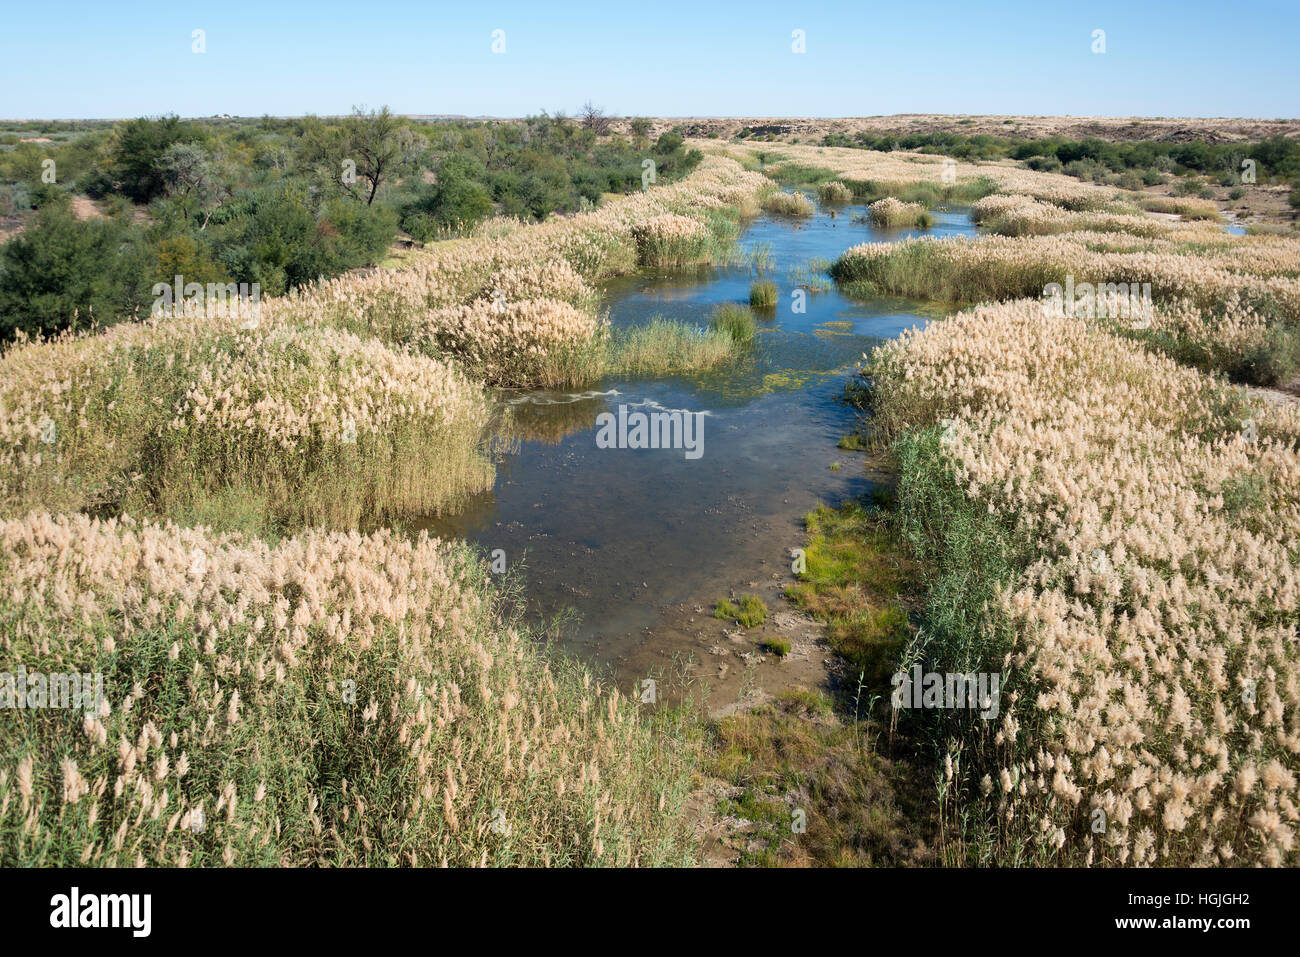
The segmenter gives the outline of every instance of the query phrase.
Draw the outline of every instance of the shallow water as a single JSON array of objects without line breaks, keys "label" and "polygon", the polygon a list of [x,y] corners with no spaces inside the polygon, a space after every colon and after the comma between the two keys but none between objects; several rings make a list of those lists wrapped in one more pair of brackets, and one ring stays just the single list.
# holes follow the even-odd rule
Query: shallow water
[{"label": "shallow water", "polygon": [[[507,394],[520,442],[500,459],[495,486],[457,513],[422,523],[436,534],[466,538],[489,552],[501,548],[510,571],[523,571],[530,606],[543,617],[577,616],[562,629],[562,647],[590,661],[644,673],[647,655],[662,662],[677,652],[671,641],[655,639],[658,622],[669,605],[709,605],[733,586],[789,565],[788,550],[802,544],[802,516],[822,501],[834,503],[868,489],[860,457],[837,450],[836,443],[854,427],[854,410],[837,401],[848,375],[872,345],[928,320],[921,304],[894,299],[852,300],[835,291],[806,292],[804,312],[795,311],[793,271],[815,257],[831,261],[852,244],[916,236],[917,230],[879,230],[850,220],[863,206],[822,209],[805,221],[766,216],[751,223],[740,238],[741,250],[766,250],[769,266],[761,275],[776,282],[781,293],[777,309],[763,316],[750,358],[724,371],[654,380],[611,378],[585,393],[534,392]],[[604,287],[606,307],[614,327],[641,323],[656,315],[707,326],[711,308],[723,302],[746,302],[755,270],[736,266],[668,276],[649,273],[615,280]],[[664,409],[703,412],[702,456],[688,460],[683,449],[603,449],[596,447],[597,415],[622,405],[645,411]],[[937,211],[931,235],[974,235],[965,210]]]}]

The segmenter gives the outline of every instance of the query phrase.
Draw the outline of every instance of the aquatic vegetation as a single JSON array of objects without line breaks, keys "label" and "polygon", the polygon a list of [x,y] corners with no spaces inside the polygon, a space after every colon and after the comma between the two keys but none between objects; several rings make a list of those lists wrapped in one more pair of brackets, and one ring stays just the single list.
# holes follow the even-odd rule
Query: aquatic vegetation
[{"label": "aquatic vegetation", "polygon": [[711,315],[710,328],[725,334],[738,343],[750,342],[755,336],[757,328],[751,308],[735,303],[725,303],[715,307]]},{"label": "aquatic vegetation", "polygon": [[718,602],[715,608],[714,617],[718,619],[737,621],[740,625],[746,628],[756,627],[766,621],[768,614],[768,608],[761,598],[755,595],[747,594],[742,596],[734,603],[729,599],[723,599]]},{"label": "aquatic vegetation", "polygon": [[681,807],[701,755],[694,723],[681,713],[644,709],[574,664],[550,658],[504,612],[488,586],[486,565],[465,546],[381,531],[370,535],[308,531],[271,545],[254,539],[136,521],[36,514],[0,523],[0,644],[5,660],[46,672],[102,673],[104,700],[74,719],[57,707],[6,711],[0,730],[0,859],[8,866],[111,866],[678,865],[692,861],[692,840]]},{"label": "aquatic vegetation", "polygon": [[867,216],[874,225],[886,228],[897,228],[909,226],[928,228],[933,222],[925,206],[918,203],[903,203],[891,197],[887,197],[871,204],[867,210]]},{"label": "aquatic vegetation", "polygon": [[749,299],[750,306],[754,308],[771,309],[775,308],[780,294],[776,283],[770,280],[762,280],[751,284]]},{"label": "aquatic vegetation", "polygon": [[1042,296],[1048,283],[1063,283],[1071,274],[1077,283],[1150,283],[1154,296],[1191,302],[1199,308],[1218,311],[1233,299],[1271,302],[1287,318],[1300,318],[1300,240],[1272,236],[1244,237],[1200,234],[1164,239],[1127,238],[1123,233],[1074,232],[1060,235],[1012,237],[990,236],[938,240],[925,237],[892,244],[869,243],[849,248],[832,267],[832,277],[841,282],[866,282],[882,293],[965,302]]},{"label": "aquatic vegetation", "polygon": [[[1112,203],[1116,191],[1090,183],[1078,182],[1056,174],[1016,167],[960,161],[936,155],[905,152],[876,152],[849,148],[780,144],[778,169],[807,167],[818,171],[817,179],[804,178],[808,184],[836,178],[851,189],[856,200],[870,202],[888,196],[907,202],[920,202],[930,208],[939,203],[971,203],[993,192],[1016,193],[1032,196],[1072,210],[1102,209]],[[741,157],[753,154],[753,146],[728,146],[726,154]]]},{"label": "aquatic vegetation", "polygon": [[[1231,236],[1208,224],[1166,221],[1140,213],[1124,195],[1081,184],[1076,187],[1052,182],[1053,176],[1025,170],[1010,172],[989,167],[985,171],[1001,191],[974,202],[971,217],[996,235],[943,241],[913,240],[897,244],[869,243],[847,250],[831,268],[831,276],[852,292],[895,295],[963,303],[1045,296],[1048,286],[1070,282],[1096,290],[1099,298],[1118,288],[1149,288],[1153,301],[1136,322],[1110,322],[1111,329],[1199,367],[1260,385],[1287,381],[1300,367],[1300,343],[1295,326],[1300,319],[1300,243],[1287,235]],[[1165,197],[1138,197],[1141,208],[1157,209]]]},{"label": "aquatic vegetation", "polygon": [[637,249],[637,260],[640,265],[661,268],[675,268],[709,261],[712,236],[704,224],[693,218],[669,213],[653,218],[632,228],[632,233]]},{"label": "aquatic vegetation", "polygon": [[[639,257],[681,262],[689,245],[715,256],[734,233],[738,211],[771,184],[728,160],[711,158],[681,181],[534,226],[490,220],[468,237],[412,253],[400,269],[339,277],[261,302],[258,316],[122,323],[103,333],[13,344],[0,357],[0,649],[35,670],[102,672],[107,696],[102,708],[71,727],[61,711],[27,710],[0,728],[0,856],[9,865],[656,865],[692,863],[696,850],[681,808],[700,755],[697,720],[664,708],[648,716],[570,661],[551,657],[511,616],[483,564],[464,547],[372,527],[449,507],[493,482],[485,446],[491,415],[484,385],[567,385],[603,374],[611,362],[609,330],[597,314],[599,279],[638,268]],[[735,347],[729,334],[703,333],[691,345],[679,327],[656,334],[655,349],[689,363],[711,362]]]},{"label": "aquatic vegetation", "polygon": [[[908,786],[903,771],[882,757],[871,744],[879,729],[864,723],[839,721],[832,701],[818,692],[786,691],[768,705],[725,718],[716,727],[717,750],[708,763],[708,771],[740,792],[720,802],[718,813],[752,821],[739,862],[748,866],[912,866],[933,862],[934,814],[915,800],[915,789]],[[808,829],[797,842],[789,839],[796,810],[804,813]]]},{"label": "aquatic vegetation", "polygon": [[583,385],[590,381],[589,359],[584,355],[594,349],[593,341],[602,327],[598,318],[561,300],[479,300],[470,304],[432,309],[413,319],[412,344],[423,355],[452,355],[473,375],[495,385],[555,387]]},{"label": "aquatic vegetation", "polygon": [[713,328],[704,329],[686,323],[655,317],[647,323],[618,331],[611,340],[606,370],[609,374],[642,376],[706,370],[718,367],[735,359],[738,342],[727,329]]},{"label": "aquatic vegetation", "polygon": [[972,219],[995,233],[1008,236],[1045,235],[1080,231],[1125,233],[1133,236],[1156,237],[1170,235],[1171,224],[1149,216],[1099,211],[1076,212],[1032,197],[1013,194],[996,194],[984,198],[971,205]]},{"label": "aquatic vegetation", "polygon": [[1174,301],[1151,310],[1144,323],[1111,320],[1102,322],[1115,334],[1130,337],[1183,363],[1205,371],[1221,373],[1236,381],[1268,386],[1288,383],[1300,370],[1300,331],[1293,322],[1279,317],[1269,304],[1245,301],[1240,295],[1230,295],[1218,310],[1204,310],[1189,302]]},{"label": "aquatic vegetation", "polygon": [[1300,690],[1293,645],[1300,579],[1294,543],[1300,534],[1300,414],[1268,405],[1083,319],[1047,314],[1035,300],[980,307],[903,337],[872,352],[875,428],[894,440],[901,471],[898,495],[902,537],[931,571],[923,621],[927,642],[911,651],[939,671],[1002,673],[1001,710],[995,726],[957,712],[924,715],[951,744],[945,756],[944,815],[984,823],[999,859],[1135,865],[1296,864]]},{"label": "aquatic vegetation", "polygon": [[762,206],[765,211],[774,214],[793,217],[804,217],[813,215],[813,208],[807,197],[801,193],[795,192],[773,191],[762,199]]},{"label": "aquatic vegetation", "polygon": [[1219,222],[1223,219],[1216,204],[1212,201],[1187,198],[1167,197],[1144,197],[1138,202],[1143,209],[1153,212],[1176,214],[1192,220],[1208,220]]},{"label": "aquatic vegetation", "polygon": [[84,509],[113,515],[125,510],[154,515],[201,510],[209,497],[258,501],[268,527],[346,526],[438,511],[492,484],[493,470],[484,449],[489,410],[484,390],[447,362],[396,350],[344,331],[243,323],[236,319],[176,319],[153,324],[120,324],[104,333],[17,344],[0,361],[0,490],[5,515],[39,508]]},{"label": "aquatic vegetation", "polygon": [[839,181],[829,181],[818,186],[817,193],[819,201],[825,204],[846,204],[852,202],[854,195],[853,191],[845,184]]},{"label": "aquatic vegetation", "polygon": [[891,678],[904,646],[913,631],[899,597],[916,591],[917,568],[900,550],[883,515],[854,501],[836,509],[822,506],[805,517],[808,534],[804,557],[804,570],[797,575],[799,581],[786,590],[786,595],[800,608],[827,624],[827,639],[832,648],[846,660],[854,682],[860,682],[863,695],[888,696]]}]

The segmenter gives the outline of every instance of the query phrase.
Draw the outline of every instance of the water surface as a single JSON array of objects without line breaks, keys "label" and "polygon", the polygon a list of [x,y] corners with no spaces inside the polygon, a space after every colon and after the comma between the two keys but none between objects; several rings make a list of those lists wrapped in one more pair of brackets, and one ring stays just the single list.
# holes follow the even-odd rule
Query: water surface
[{"label": "water surface", "polygon": [[[788,550],[803,543],[802,516],[819,502],[838,502],[868,489],[860,458],[835,447],[854,427],[855,412],[838,400],[848,375],[870,347],[928,319],[921,304],[895,299],[850,300],[832,287],[819,293],[805,287],[809,260],[831,261],[857,242],[901,240],[922,231],[877,229],[851,219],[863,206],[820,209],[806,221],[763,216],[741,234],[741,250],[764,252],[762,273],[749,266],[710,267],[688,275],[642,274],[613,281],[604,286],[605,306],[614,327],[640,324],[657,315],[706,327],[711,309],[723,302],[747,302],[750,284],[761,275],[778,283],[778,308],[758,316],[760,328],[750,355],[727,370],[655,380],[611,378],[582,393],[535,392],[506,394],[521,441],[499,461],[496,485],[459,512],[423,523],[438,534],[471,540],[487,551],[501,549],[511,570],[522,570],[532,611],[548,618],[568,615],[562,646],[592,662],[644,672],[647,657],[663,661],[677,652],[674,641],[655,635],[662,616],[670,606],[700,607],[707,616],[714,600],[733,588],[788,569]],[[682,450],[598,449],[596,416],[624,404],[631,409],[703,411],[703,456],[689,461]],[[930,235],[974,235],[966,210],[938,211]]]}]

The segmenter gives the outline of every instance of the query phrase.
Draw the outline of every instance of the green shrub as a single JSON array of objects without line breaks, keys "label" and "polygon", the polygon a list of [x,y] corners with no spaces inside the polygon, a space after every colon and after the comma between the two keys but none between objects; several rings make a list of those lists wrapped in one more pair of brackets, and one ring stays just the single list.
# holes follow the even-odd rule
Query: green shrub
[{"label": "green shrub", "polygon": [[0,341],[11,339],[19,330],[29,335],[49,335],[68,328],[85,329],[93,322],[108,324],[142,309],[148,311],[151,264],[140,229],[115,219],[97,219],[81,222],[63,205],[50,205],[39,211],[25,230],[0,248]]}]

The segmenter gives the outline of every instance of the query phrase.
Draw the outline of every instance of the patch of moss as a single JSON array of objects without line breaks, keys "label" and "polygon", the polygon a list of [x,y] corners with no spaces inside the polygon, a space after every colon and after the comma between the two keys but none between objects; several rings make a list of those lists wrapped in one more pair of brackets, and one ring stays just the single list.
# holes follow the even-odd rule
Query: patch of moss
[{"label": "patch of moss", "polygon": [[833,649],[848,661],[855,676],[860,674],[867,692],[886,696],[890,687],[890,678],[912,629],[902,599],[916,592],[916,566],[900,552],[880,515],[858,503],[849,503],[836,510],[822,505],[806,517],[809,536],[804,555],[805,569],[786,593],[800,608],[827,624],[827,638]]}]

